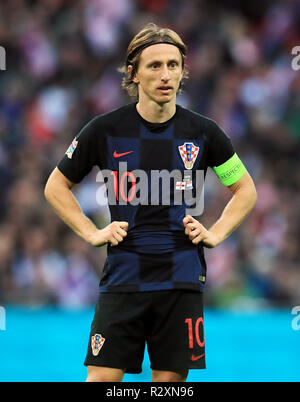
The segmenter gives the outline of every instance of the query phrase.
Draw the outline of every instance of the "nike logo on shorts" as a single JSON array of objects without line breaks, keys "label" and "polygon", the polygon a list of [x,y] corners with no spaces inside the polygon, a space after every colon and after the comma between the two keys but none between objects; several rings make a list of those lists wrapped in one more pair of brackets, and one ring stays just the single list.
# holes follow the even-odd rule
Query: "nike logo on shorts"
[{"label": "nike logo on shorts", "polygon": [[192,355],[191,358],[192,361],[195,361],[205,356],[204,355],[203,353],[202,355],[198,356],[196,356]]}]

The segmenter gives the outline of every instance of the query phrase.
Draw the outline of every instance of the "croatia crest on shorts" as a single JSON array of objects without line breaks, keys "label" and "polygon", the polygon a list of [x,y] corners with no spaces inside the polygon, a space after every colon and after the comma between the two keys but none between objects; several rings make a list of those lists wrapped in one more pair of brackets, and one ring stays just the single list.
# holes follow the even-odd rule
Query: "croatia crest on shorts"
[{"label": "croatia crest on shorts", "polygon": [[180,155],[183,161],[184,165],[186,169],[192,169],[195,161],[197,157],[199,151],[199,147],[197,147],[191,142],[186,142],[182,145],[178,147]]},{"label": "croatia crest on shorts", "polygon": [[70,160],[72,157],[72,155],[78,144],[78,142],[75,138],[70,145],[66,152],[66,154]]},{"label": "croatia crest on shorts", "polygon": [[102,337],[101,334],[95,334],[95,335],[91,337],[91,342],[92,352],[94,356],[97,356],[99,354],[100,350],[104,344],[105,338]]}]

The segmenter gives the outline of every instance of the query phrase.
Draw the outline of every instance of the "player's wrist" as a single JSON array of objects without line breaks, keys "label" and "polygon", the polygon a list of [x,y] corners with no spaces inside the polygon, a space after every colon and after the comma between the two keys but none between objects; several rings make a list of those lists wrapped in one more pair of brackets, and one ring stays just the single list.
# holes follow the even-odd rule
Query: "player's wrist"
[{"label": "player's wrist", "polygon": [[208,248],[213,248],[219,245],[223,241],[223,237],[218,233],[216,233],[212,230],[208,230],[209,234],[209,235],[206,240],[203,241],[204,245]]},{"label": "player's wrist", "polygon": [[104,230],[97,229],[94,231],[89,233],[86,238],[86,241],[93,246],[100,246],[106,243],[107,241],[105,238],[103,231]]}]

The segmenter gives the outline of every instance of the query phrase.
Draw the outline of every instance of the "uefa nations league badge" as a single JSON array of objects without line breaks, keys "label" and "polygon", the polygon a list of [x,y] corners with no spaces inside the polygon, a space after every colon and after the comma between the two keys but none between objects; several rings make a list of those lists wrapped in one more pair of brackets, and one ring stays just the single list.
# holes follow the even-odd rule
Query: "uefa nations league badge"
[{"label": "uefa nations league badge", "polygon": [[70,159],[72,159],[72,155],[78,144],[78,142],[75,137],[75,139],[72,142],[69,147],[65,153],[68,157]]}]

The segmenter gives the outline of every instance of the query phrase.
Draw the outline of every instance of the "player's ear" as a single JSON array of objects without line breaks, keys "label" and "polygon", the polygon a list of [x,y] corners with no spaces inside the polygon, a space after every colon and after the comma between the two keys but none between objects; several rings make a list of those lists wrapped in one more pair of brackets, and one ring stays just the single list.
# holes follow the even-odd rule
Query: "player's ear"
[{"label": "player's ear", "polygon": [[183,64],[181,74],[181,80],[182,80],[185,73],[185,67]]},{"label": "player's ear", "polygon": [[134,70],[132,65],[129,65],[127,71],[130,78],[131,78],[134,83],[138,84],[139,82],[138,77],[137,79],[137,74]]},{"label": "player's ear", "polygon": [[184,77],[186,70],[184,64],[182,67],[181,76],[179,84],[178,90],[181,90],[182,88],[182,81]]}]

